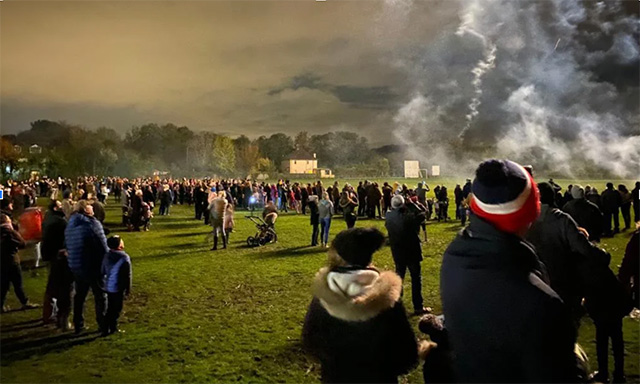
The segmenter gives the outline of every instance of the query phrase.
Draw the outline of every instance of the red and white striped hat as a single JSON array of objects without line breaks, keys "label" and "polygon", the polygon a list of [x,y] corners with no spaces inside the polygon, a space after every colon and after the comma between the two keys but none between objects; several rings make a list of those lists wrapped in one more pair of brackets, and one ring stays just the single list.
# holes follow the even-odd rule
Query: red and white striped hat
[{"label": "red and white striped hat", "polygon": [[473,182],[470,203],[470,208],[475,215],[491,223],[503,232],[516,233],[536,220],[540,212],[539,192],[536,184],[532,177],[520,164],[507,160],[497,160],[493,159],[481,163],[476,171],[476,177]]}]

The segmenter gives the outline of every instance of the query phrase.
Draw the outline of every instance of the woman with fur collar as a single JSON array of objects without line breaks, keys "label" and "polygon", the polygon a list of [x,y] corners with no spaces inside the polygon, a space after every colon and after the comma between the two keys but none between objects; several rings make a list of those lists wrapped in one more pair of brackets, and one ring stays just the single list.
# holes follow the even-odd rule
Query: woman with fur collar
[{"label": "woman with fur collar", "polygon": [[372,256],[384,243],[384,235],[376,228],[354,228],[343,231],[336,236],[329,251],[328,266],[321,268],[315,277],[312,288],[314,296],[307,313],[303,329],[303,342],[306,349],[321,361],[321,382],[331,383],[338,382],[397,383],[398,375],[405,374],[418,363],[418,345],[400,298],[402,282],[398,275],[390,271],[380,272],[371,266]]}]

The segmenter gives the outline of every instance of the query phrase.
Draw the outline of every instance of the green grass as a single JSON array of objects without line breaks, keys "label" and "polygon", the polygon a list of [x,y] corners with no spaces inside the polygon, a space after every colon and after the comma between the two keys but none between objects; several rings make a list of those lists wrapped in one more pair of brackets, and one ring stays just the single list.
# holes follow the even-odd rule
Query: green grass
[{"label": "green grass", "polygon": [[[107,206],[107,224],[123,237],[133,261],[134,285],[132,297],[126,303],[120,326],[127,333],[103,338],[91,333],[76,337],[71,334],[62,334],[39,325],[40,310],[12,312],[1,316],[1,355],[0,382],[233,382],[314,382],[318,380],[318,365],[301,351],[300,340],[302,323],[310,298],[310,282],[317,270],[325,263],[326,253],[323,249],[308,247],[311,229],[307,216],[281,215],[277,224],[280,242],[260,248],[244,248],[245,239],[256,230],[240,211],[236,215],[236,230],[231,236],[231,249],[211,253],[211,240],[207,239],[208,227],[192,219],[193,213],[189,207],[172,207],[171,216],[154,218],[151,232],[127,233],[119,226],[119,207],[112,203]],[[443,251],[459,230],[459,223],[429,223],[429,243],[424,247],[423,288],[425,303],[440,313],[439,270]],[[624,324],[627,374],[631,381],[638,381],[640,371],[639,322],[625,317]],[[41,301],[46,281],[46,268],[24,272],[26,291],[35,303]],[[612,265],[617,271],[628,237],[627,233],[602,242],[613,257]],[[580,330],[580,341],[595,365],[594,327],[587,318]],[[381,269],[394,269],[389,248],[385,247],[373,257],[375,264]],[[89,327],[96,328],[91,298],[84,313]],[[405,378],[412,383],[422,383],[421,369],[417,369]],[[345,228],[344,220],[337,218],[332,223],[331,233],[335,234]],[[381,220],[359,220],[357,225],[384,227]],[[18,307],[16,296],[9,292],[8,305]],[[404,302],[411,302],[407,278]],[[417,317],[410,319],[415,326]]]}]

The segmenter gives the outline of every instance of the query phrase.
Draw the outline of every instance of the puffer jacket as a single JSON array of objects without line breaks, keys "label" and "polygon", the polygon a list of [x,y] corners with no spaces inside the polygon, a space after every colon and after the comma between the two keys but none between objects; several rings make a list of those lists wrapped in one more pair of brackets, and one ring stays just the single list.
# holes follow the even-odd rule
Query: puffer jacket
[{"label": "puffer jacket", "polygon": [[102,271],[104,278],[104,291],[111,293],[123,292],[128,293],[131,291],[132,281],[132,270],[130,257],[124,251],[116,250],[110,250],[105,256],[102,265]]},{"label": "puffer jacket", "polygon": [[418,345],[400,298],[402,283],[400,278],[393,272],[379,272],[373,269],[336,269],[322,268],[316,275],[313,285],[313,298],[309,307],[303,327],[303,344],[308,351],[321,361],[321,381],[328,383],[382,383],[397,382],[398,375],[404,374],[417,364]]},{"label": "puffer jacket", "polygon": [[103,258],[108,250],[106,239],[103,228],[99,221],[93,217],[78,213],[74,213],[71,217],[65,231],[65,239],[68,256],[68,260],[69,266],[74,275],[80,278],[98,278],[100,274]]}]

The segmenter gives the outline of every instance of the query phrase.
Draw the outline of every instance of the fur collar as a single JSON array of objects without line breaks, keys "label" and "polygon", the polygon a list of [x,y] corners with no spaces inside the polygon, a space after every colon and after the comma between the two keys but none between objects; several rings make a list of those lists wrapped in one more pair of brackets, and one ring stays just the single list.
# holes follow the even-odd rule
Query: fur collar
[{"label": "fur collar", "polygon": [[[400,297],[402,286],[402,281],[398,275],[390,271],[383,272],[376,276],[370,274],[378,272],[367,270],[360,270],[367,284],[354,290],[352,286],[343,291],[335,288],[341,283],[336,284],[335,273],[326,267],[319,270],[314,279],[312,288],[314,296],[319,299],[321,304],[331,316],[347,321],[366,321],[376,316],[383,311],[393,307]],[[331,274],[332,282],[328,282]]]}]

